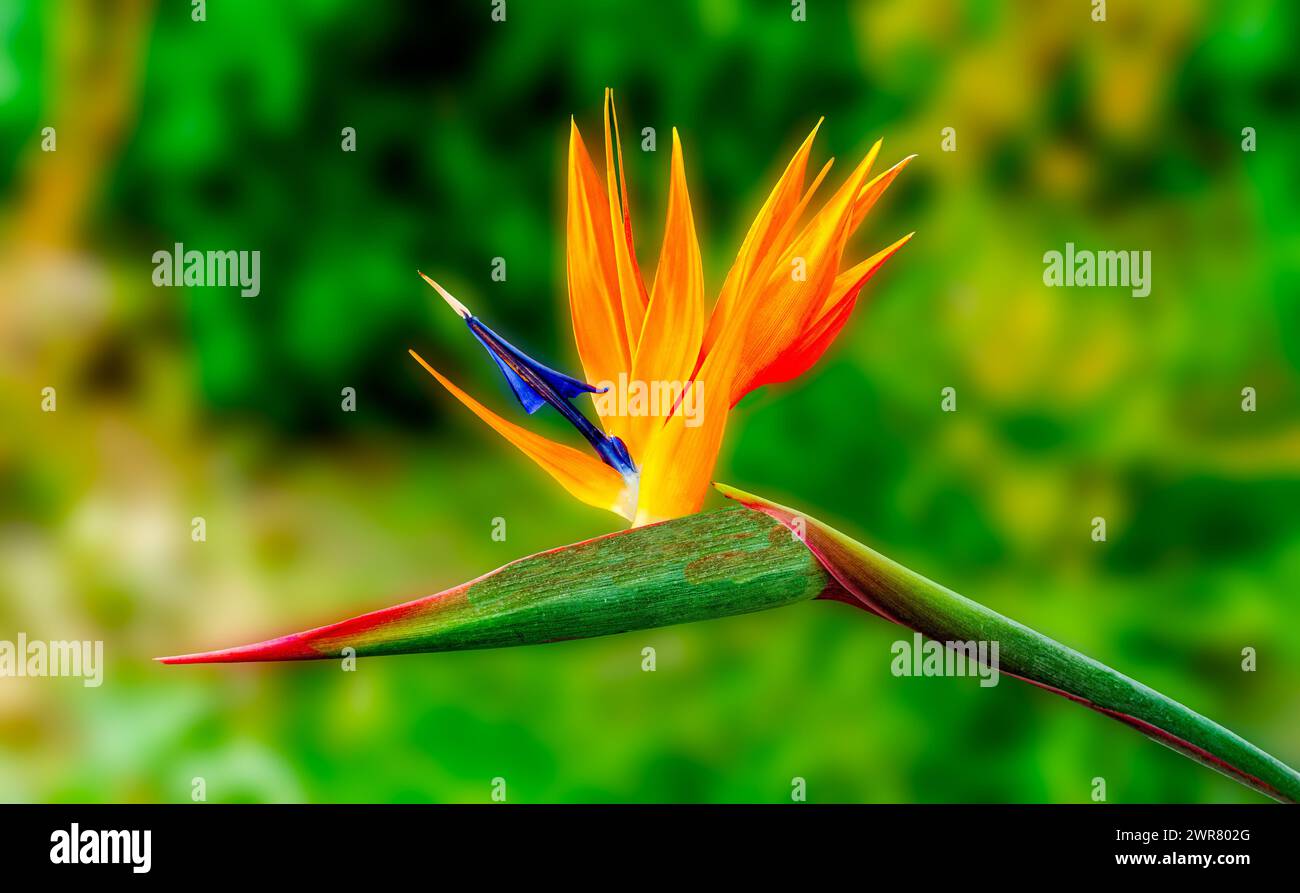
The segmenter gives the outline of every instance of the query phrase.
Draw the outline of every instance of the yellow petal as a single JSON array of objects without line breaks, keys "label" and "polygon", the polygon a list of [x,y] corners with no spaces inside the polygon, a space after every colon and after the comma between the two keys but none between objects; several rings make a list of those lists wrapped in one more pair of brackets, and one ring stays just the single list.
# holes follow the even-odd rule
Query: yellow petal
[{"label": "yellow petal", "polygon": [[[670,175],[670,187],[664,237],[650,299],[632,368],[632,380],[652,388],[667,383],[682,384],[692,377],[698,357],[703,326],[704,286],[702,263],[690,202],[679,135],[674,127]],[[660,415],[640,415],[629,418],[629,437],[624,439],[634,459],[644,456],[646,446],[667,415],[667,408],[660,407]]]},{"label": "yellow petal", "polygon": [[[605,128],[606,172],[610,222],[613,238],[614,253],[627,341],[634,351],[642,328],[645,310],[648,303],[648,295],[636,261],[621,150],[612,90],[606,88],[604,124]],[[617,167],[614,161],[617,153]]]},{"label": "yellow petal", "polygon": [[575,497],[588,505],[613,511],[632,520],[633,510],[626,502],[623,479],[617,472],[594,457],[562,444],[557,443],[505,420],[472,398],[439,373],[414,351],[409,353],[434,377],[463,404],[536,463]]},{"label": "yellow petal", "polygon": [[[567,255],[566,260],[570,306],[576,344],[586,379],[589,383],[617,382],[619,373],[626,373],[632,365],[632,350],[627,337],[613,241],[608,221],[608,204],[604,189],[575,124],[571,123],[568,170]],[[616,415],[601,420],[607,432],[627,439],[625,421]],[[598,413],[607,405],[597,399],[595,406]]]},{"label": "yellow petal", "polygon": [[744,347],[743,339],[724,336],[704,358],[696,377],[702,392],[696,411],[690,417],[680,412],[671,416],[656,434],[641,466],[638,510],[634,523],[638,526],[699,511],[709,489],[732,403],[729,397],[729,387],[734,378]]},{"label": "yellow petal", "polygon": [[641,468],[639,500],[634,525],[639,526],[689,514],[699,511],[710,486],[730,408],[725,399],[711,400],[706,386],[702,411],[694,417],[700,422],[697,426],[690,426],[684,414],[678,413],[670,417],[654,438]]}]

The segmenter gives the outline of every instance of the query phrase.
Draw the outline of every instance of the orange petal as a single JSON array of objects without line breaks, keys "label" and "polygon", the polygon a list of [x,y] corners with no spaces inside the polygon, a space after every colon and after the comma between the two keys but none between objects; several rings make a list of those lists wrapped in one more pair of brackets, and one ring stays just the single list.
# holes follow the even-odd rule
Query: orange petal
[{"label": "orange petal", "polygon": [[771,265],[769,277],[764,284],[752,283],[749,288],[758,290],[742,299],[753,303],[747,312],[736,316],[729,325],[729,336],[743,344],[729,390],[731,406],[758,384],[769,367],[796,342],[818,317],[831,292],[849,233],[855,201],[878,147],[879,142],[846,182],[809,223],[797,239],[779,255],[779,260]]},{"label": "orange petal", "polygon": [[788,381],[801,375],[817,362],[837,336],[852,313],[862,288],[875,272],[900,248],[910,240],[913,234],[909,234],[852,268],[839,274],[830,292],[834,299],[813,325],[803,332],[798,341],[755,379],[752,388]]},{"label": "orange petal", "polygon": [[[849,177],[807,225],[795,241],[807,240],[818,228],[837,228],[841,215],[854,208],[866,188],[866,177],[878,156],[883,140],[877,140]],[[854,218],[850,216],[850,228],[854,225]]]},{"label": "orange petal", "polygon": [[[632,380],[652,387],[664,383],[684,383],[694,372],[703,330],[704,282],[701,256],[694,224],[679,137],[674,127],[670,175],[670,187],[664,237],[650,299],[632,368]],[[645,454],[645,448],[668,414],[666,408],[658,415],[640,415],[630,418],[627,445],[635,460]]]},{"label": "orange petal", "polygon": [[[587,382],[599,385],[603,382],[616,382],[620,372],[626,373],[631,367],[632,353],[626,332],[613,240],[608,222],[608,204],[601,179],[595,169],[575,124],[571,123],[568,169],[567,270],[570,306],[576,344]],[[605,430],[626,439],[625,424],[619,416],[601,417]],[[602,401],[594,401],[598,414],[605,405]]]},{"label": "orange petal", "polygon": [[609,210],[617,274],[627,341],[634,352],[642,328],[648,295],[636,260],[621,149],[613,100],[613,91],[607,88],[605,95],[605,120],[606,172]]},{"label": "orange petal", "polygon": [[916,156],[912,155],[903,159],[887,170],[879,174],[866,183],[861,189],[856,200],[850,232],[855,232],[876,202],[893,181],[907,166]]},{"label": "orange petal", "polygon": [[833,165],[834,157],[825,164],[788,217],[773,237],[773,250],[767,251],[762,259],[756,262],[747,281],[747,287],[741,290],[733,303],[733,311],[737,313],[749,312],[764,291],[761,283],[770,282],[778,264],[789,263],[790,257],[785,253],[790,245],[795,228]]},{"label": "orange petal", "polygon": [[572,495],[588,505],[613,511],[631,520],[634,514],[624,491],[625,485],[621,476],[611,468],[595,458],[563,444],[559,444],[505,420],[472,398],[439,373],[414,351],[409,353],[455,397],[479,417],[540,466]]},{"label": "orange petal", "polygon": [[[791,217],[797,216],[796,208],[801,207],[800,198],[813,143],[824,118],[819,120],[790,161],[751,225],[734,264],[725,280],[710,318],[703,342],[703,351],[707,352],[719,337],[732,311],[735,300],[756,269],[768,255],[778,234],[784,229]],[[818,178],[818,184],[830,166],[829,161]]]},{"label": "orange petal", "polygon": [[829,315],[835,307],[849,297],[849,293],[861,288],[874,274],[874,273],[916,234],[912,232],[852,267],[840,273],[837,277],[831,291],[831,298],[821,316]]}]

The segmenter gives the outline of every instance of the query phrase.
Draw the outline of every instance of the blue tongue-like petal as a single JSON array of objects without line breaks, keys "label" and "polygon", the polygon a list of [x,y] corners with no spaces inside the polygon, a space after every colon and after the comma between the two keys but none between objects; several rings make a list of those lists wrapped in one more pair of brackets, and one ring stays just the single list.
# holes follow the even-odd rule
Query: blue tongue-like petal
[{"label": "blue tongue-like petal", "polygon": [[466,323],[471,333],[490,355],[525,411],[531,415],[544,404],[549,404],[577,429],[593,448],[601,459],[630,481],[637,480],[638,471],[625,445],[618,437],[609,435],[594,425],[568,401],[584,393],[602,393],[608,388],[598,388],[539,363],[506,341],[476,318],[464,305],[435,281],[421,273],[421,277],[442,296],[447,303]]},{"label": "blue tongue-like petal", "polygon": [[505,378],[519,402],[528,414],[532,414],[547,402],[544,397],[530,386],[506,363],[489,342],[482,337],[471,324],[470,331],[474,336],[487,351]]},{"label": "blue tongue-like petal", "polygon": [[475,317],[473,322],[484,329],[496,341],[519,361],[526,365],[560,394],[567,398],[573,398],[585,393],[603,393],[605,389],[599,388],[553,369],[531,358],[485,325]]},{"label": "blue tongue-like petal", "polygon": [[474,316],[464,318],[471,332],[492,357],[524,409],[530,414],[549,401],[518,374],[502,354],[506,352],[516,362],[526,367],[562,397],[571,399],[585,393],[602,393],[602,389],[586,383],[537,362],[500,336]]}]

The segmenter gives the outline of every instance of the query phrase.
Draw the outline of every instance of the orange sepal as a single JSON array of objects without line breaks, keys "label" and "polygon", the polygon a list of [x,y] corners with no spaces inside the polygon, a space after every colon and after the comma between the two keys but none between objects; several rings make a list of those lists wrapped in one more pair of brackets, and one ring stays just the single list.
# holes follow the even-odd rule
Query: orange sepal
[{"label": "orange sepal", "polygon": [[617,119],[612,90],[606,88],[604,121],[607,189],[610,220],[619,290],[627,340],[633,354],[643,325],[645,311],[649,298],[636,258]]},{"label": "orange sepal", "polygon": [[[566,261],[570,307],[576,345],[587,381],[597,384],[617,381],[619,373],[630,369],[634,350],[627,337],[613,240],[608,221],[608,204],[603,183],[596,171],[575,124],[571,123],[568,169],[568,196]],[[602,418],[605,429],[626,439],[626,421],[617,415]],[[594,401],[598,415],[604,403]]]},{"label": "orange sepal", "polygon": [[852,268],[838,275],[831,290],[832,299],[828,307],[794,344],[753,381],[752,388],[788,381],[800,376],[816,363],[838,335],[853,311],[862,288],[880,267],[898,250],[911,239],[913,234],[909,234]]},{"label": "orange sepal", "polygon": [[[631,380],[651,388],[670,383],[679,385],[691,377],[699,352],[704,316],[704,275],[686,179],[680,140],[674,127],[670,174],[670,187],[664,237],[650,299],[632,367]],[[650,439],[663,424],[669,408],[660,406],[658,415],[646,414],[627,419],[630,437],[624,439],[635,460],[644,456]]]},{"label": "orange sepal", "polygon": [[443,376],[414,351],[410,349],[411,356],[418,362],[454,396],[475,414],[541,467],[573,496],[586,504],[618,513],[630,520],[634,516],[633,508],[625,503],[625,482],[616,471],[596,458],[565,445],[557,443],[505,420],[479,403]]}]

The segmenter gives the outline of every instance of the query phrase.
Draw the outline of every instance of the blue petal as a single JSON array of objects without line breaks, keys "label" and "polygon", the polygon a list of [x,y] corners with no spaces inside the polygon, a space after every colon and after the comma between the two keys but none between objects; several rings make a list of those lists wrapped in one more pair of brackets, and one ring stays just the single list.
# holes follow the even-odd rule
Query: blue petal
[{"label": "blue petal", "polygon": [[634,475],[638,472],[622,439],[614,435],[606,435],[604,443],[596,446],[597,453],[603,461],[625,476]]},{"label": "blue petal", "polygon": [[603,393],[606,389],[598,388],[559,372],[535,361],[506,341],[471,314],[463,318],[471,332],[496,363],[523,408],[531,415],[544,404],[550,404],[575,427],[591,445],[602,460],[626,477],[636,476],[637,470],[625,445],[618,437],[607,435],[593,424],[568,401],[583,393]]},{"label": "blue petal", "polygon": [[487,351],[506,379],[519,402],[528,414],[532,414],[547,402],[545,398],[525,382],[498,354],[491,344],[470,325],[470,331],[474,336]]},{"label": "blue petal", "polygon": [[[527,366],[562,396],[568,398],[573,398],[585,393],[602,393],[608,388],[599,388],[555,370],[531,358],[492,330],[475,317],[471,317],[466,321],[473,320],[472,330],[476,324],[505,349],[510,352],[515,359]],[[483,341],[476,331],[476,337]]]}]

